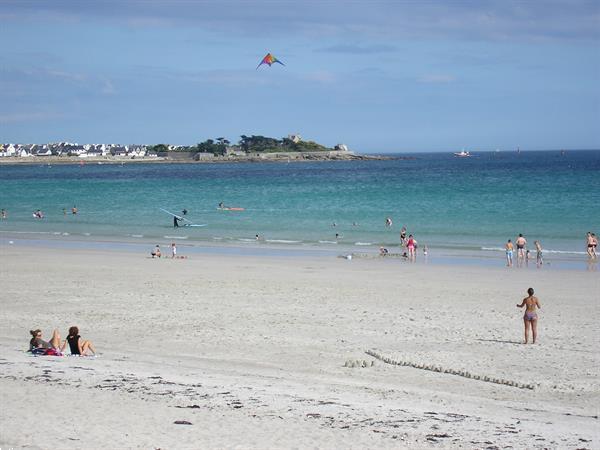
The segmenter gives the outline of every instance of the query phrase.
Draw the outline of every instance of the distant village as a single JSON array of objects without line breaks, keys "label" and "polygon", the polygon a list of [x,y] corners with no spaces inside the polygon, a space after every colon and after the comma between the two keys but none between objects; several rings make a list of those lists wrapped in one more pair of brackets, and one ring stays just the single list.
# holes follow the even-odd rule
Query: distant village
[{"label": "distant village", "polygon": [[0,157],[26,158],[35,157],[64,157],[69,156],[83,158],[94,157],[98,158],[105,157],[138,158],[154,158],[158,157],[158,153],[149,149],[144,145],[95,144],[81,144],[66,142],[57,142],[59,143],[37,144],[0,144]]},{"label": "distant village", "polygon": [[332,148],[325,147],[312,141],[305,141],[296,133],[280,140],[261,136],[243,136],[239,143],[232,145],[225,138],[210,139],[193,146],[183,146],[163,144],[153,145],[89,144],[61,142],[42,144],[26,144],[0,143],[0,162],[33,162],[37,160],[45,161],[50,159],[54,161],[70,162],[87,159],[110,161],[140,160],[145,161],[207,161],[256,160],[291,160],[356,159],[378,159],[370,157],[357,156],[343,144],[339,144]]},{"label": "distant village", "polygon": [[70,163],[87,161],[96,163],[153,162],[216,162],[247,161],[251,162],[272,161],[309,161],[394,159],[389,157],[369,155],[356,155],[343,144],[338,144],[332,148],[326,147],[313,141],[305,141],[299,134],[291,134],[284,138],[278,139],[261,136],[242,136],[238,144],[231,144],[226,138],[209,139],[198,144],[189,146],[164,144],[152,145],[92,144],[80,144],[72,142],[54,142],[46,144],[0,144],[0,163]]}]

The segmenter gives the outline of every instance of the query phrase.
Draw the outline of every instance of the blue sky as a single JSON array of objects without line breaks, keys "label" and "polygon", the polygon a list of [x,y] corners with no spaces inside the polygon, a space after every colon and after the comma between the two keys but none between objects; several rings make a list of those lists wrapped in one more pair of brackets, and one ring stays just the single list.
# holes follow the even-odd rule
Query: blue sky
[{"label": "blue sky", "polygon": [[[189,0],[105,1],[61,1],[3,0],[0,4],[1,33],[0,58],[0,142],[42,143],[52,141],[191,144],[222,136],[236,142],[241,134],[260,134],[278,138],[294,133],[330,146],[343,142],[357,152],[447,151],[459,149],[484,150],[600,148],[600,1],[424,1],[193,1]],[[286,64],[254,69],[268,51]]]}]

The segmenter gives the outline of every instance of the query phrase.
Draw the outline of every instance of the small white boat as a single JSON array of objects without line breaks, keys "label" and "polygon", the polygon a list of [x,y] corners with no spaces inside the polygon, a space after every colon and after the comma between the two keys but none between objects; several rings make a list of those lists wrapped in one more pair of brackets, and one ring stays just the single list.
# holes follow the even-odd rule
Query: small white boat
[{"label": "small white boat", "polygon": [[460,151],[462,152],[457,152],[453,153],[455,157],[471,157],[472,155],[467,151],[464,150],[464,149]]}]

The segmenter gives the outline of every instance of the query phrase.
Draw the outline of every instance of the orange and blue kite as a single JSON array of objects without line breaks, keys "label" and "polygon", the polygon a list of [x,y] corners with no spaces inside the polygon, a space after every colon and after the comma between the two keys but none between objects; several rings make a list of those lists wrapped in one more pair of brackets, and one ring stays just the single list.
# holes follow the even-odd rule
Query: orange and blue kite
[{"label": "orange and blue kite", "polygon": [[270,53],[268,53],[262,60],[259,64],[256,69],[258,69],[262,64],[266,64],[270,66],[274,63],[278,63],[285,66],[285,64],[284,64],[276,58]]}]

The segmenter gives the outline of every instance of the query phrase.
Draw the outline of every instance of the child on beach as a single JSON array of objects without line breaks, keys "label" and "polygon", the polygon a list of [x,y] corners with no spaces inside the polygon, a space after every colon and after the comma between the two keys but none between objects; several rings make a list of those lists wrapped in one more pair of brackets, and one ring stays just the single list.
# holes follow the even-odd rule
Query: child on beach
[{"label": "child on beach", "polygon": [[538,318],[536,308],[541,308],[540,302],[534,295],[534,289],[532,288],[527,289],[528,297],[524,298],[521,304],[515,305],[520,308],[526,306],[525,312],[523,317],[524,325],[524,343],[527,344],[529,337],[529,328],[531,328],[533,340],[532,341],[535,345],[537,336],[537,322]]},{"label": "child on beach", "polygon": [[173,243],[171,245],[172,258],[176,258],[177,254],[177,250],[176,245],[177,244]]}]

